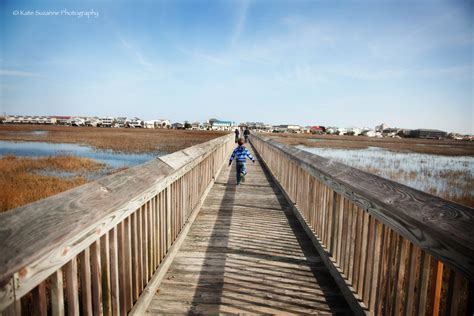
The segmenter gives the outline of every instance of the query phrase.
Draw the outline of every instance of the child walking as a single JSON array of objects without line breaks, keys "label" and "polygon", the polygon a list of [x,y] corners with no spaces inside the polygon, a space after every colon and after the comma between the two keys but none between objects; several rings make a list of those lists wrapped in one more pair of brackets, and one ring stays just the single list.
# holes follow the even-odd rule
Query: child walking
[{"label": "child walking", "polygon": [[238,138],[238,147],[234,149],[234,150],[230,158],[229,165],[230,166],[231,165],[234,158],[237,157],[236,160],[236,175],[237,185],[240,185],[240,182],[245,182],[245,176],[247,172],[246,169],[246,158],[248,157],[253,161],[251,162],[255,163],[255,161],[254,157],[253,157],[245,146],[243,146],[244,142],[242,138]]}]

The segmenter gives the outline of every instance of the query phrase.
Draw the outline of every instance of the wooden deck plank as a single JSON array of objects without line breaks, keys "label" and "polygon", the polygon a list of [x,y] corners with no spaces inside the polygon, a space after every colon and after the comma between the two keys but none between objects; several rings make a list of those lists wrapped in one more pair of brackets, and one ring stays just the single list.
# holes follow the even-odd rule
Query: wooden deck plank
[{"label": "wooden deck plank", "polygon": [[148,308],[148,314],[191,313],[213,314],[218,313],[260,313],[283,314],[319,313],[330,314],[352,314],[341,293],[308,237],[304,232],[283,195],[267,173],[258,162],[254,164],[248,163],[248,173],[245,184],[235,186],[235,167],[223,169],[205,201],[202,208]]}]

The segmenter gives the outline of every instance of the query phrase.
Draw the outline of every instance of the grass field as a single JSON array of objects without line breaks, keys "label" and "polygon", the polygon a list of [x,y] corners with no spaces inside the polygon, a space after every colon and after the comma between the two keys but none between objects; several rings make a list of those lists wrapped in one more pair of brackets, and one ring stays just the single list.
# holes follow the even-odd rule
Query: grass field
[{"label": "grass field", "polygon": [[[105,128],[83,127],[27,125],[0,125],[0,140],[13,141],[36,141],[56,143],[72,143],[88,145],[92,146],[98,149],[110,149],[119,152],[127,152],[131,153],[146,152],[154,152],[159,151],[169,153],[177,151],[209,140],[224,135],[224,132],[212,131],[177,130],[165,129],[117,128]],[[48,133],[36,134],[32,132],[43,131]]]},{"label": "grass field", "polygon": [[420,139],[404,138],[400,139],[394,138],[371,138],[363,136],[352,136],[293,134],[271,134],[271,137],[278,141],[291,145],[303,145],[309,147],[331,148],[352,149],[361,149],[371,147],[379,147],[394,151],[404,151],[437,155],[458,156],[474,156],[474,142],[453,140],[442,140]]},{"label": "grass field", "polygon": [[[474,198],[472,192],[472,184],[474,180],[468,160],[473,158],[464,158],[474,156],[474,142],[453,140],[409,139],[384,138],[380,139],[361,136],[313,135],[289,134],[272,134],[271,137],[275,140],[289,145],[309,147],[308,151],[327,157],[357,168],[415,188],[470,207],[474,207]],[[377,147],[390,151],[378,153],[375,151],[371,154],[362,149]]]},{"label": "grass field", "polygon": [[[110,150],[128,153],[159,152],[171,153],[209,140],[223,135],[223,132],[156,129],[119,129],[105,128],[27,125],[0,125],[0,140],[11,141],[33,141],[57,143],[74,143],[92,146],[100,150]],[[106,174],[119,171],[123,169],[106,170],[104,165],[90,159],[72,156],[21,158],[13,156],[0,157],[0,213],[65,191],[88,182],[88,175],[101,170],[105,170]],[[72,173],[68,176],[56,176],[55,173]]]},{"label": "grass field", "polygon": [[[105,166],[92,160],[88,159],[71,156],[63,156],[36,158],[20,158],[13,156],[8,156],[0,158],[0,212],[3,212],[67,190],[87,182],[86,177],[80,174],[98,170]],[[41,172],[46,170],[54,172],[73,172],[77,175],[73,177],[63,177],[42,175]]]}]

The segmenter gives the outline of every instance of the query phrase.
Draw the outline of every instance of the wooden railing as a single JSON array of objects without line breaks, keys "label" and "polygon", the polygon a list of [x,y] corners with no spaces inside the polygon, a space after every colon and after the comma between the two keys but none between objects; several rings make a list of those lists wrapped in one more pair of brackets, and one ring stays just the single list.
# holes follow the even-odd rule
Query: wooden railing
[{"label": "wooden railing", "polygon": [[296,214],[309,234],[353,310],[357,314],[386,315],[464,315],[472,313],[472,301],[474,274],[474,210],[410,188],[382,178],[277,142],[261,135],[253,135],[252,144],[294,207]]},{"label": "wooden railing", "polygon": [[213,183],[216,175],[227,160],[233,144],[231,134],[210,141],[154,160],[147,163],[0,215],[0,310],[5,315],[35,314],[70,315],[124,315],[128,313],[164,260],[191,215],[195,214]]}]

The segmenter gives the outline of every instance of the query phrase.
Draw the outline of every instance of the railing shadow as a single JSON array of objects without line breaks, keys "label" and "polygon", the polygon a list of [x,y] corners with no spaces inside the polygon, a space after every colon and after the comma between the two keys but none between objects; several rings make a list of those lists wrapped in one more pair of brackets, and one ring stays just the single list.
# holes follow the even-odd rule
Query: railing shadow
[{"label": "railing shadow", "polygon": [[[216,184],[224,187],[224,192],[218,195],[222,200],[212,206],[218,208],[191,306],[190,313],[212,313],[240,311],[254,313],[294,313],[299,314],[306,311],[345,314],[350,311],[342,295],[313,245],[301,226],[284,196],[275,183],[265,166],[261,165],[263,172],[259,171],[260,179],[252,181],[252,173],[250,169],[247,183],[237,188],[234,181],[235,165],[230,172],[224,170]],[[259,199],[252,200],[252,195],[261,194]]]}]

